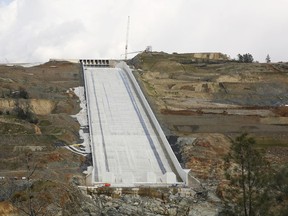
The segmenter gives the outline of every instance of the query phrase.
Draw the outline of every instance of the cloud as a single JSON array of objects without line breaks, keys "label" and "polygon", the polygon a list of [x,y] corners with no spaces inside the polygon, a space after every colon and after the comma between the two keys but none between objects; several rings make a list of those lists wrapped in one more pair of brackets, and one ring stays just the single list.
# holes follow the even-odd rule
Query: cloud
[{"label": "cloud", "polygon": [[0,6],[8,5],[14,0],[0,0]]},{"label": "cloud", "polygon": [[126,37],[127,17],[131,18],[128,47],[131,52],[145,49],[147,45],[152,45],[154,50],[169,52],[203,52],[216,51],[223,52],[234,58],[239,53],[250,52],[256,60],[263,61],[269,52],[272,61],[288,61],[287,24],[288,16],[286,12],[288,5],[287,0],[249,0],[236,1],[226,0],[136,0],[84,0],[20,0],[6,1],[0,0],[0,62],[20,62],[46,61],[52,58],[123,58]]}]

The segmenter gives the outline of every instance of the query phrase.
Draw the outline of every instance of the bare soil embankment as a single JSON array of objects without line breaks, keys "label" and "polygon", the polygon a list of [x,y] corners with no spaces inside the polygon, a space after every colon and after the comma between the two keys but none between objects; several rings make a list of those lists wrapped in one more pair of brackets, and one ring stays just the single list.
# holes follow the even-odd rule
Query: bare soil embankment
[{"label": "bare soil embankment", "polygon": [[79,123],[69,115],[76,114],[80,110],[78,98],[70,88],[81,86],[82,84],[80,65],[67,62],[50,61],[44,64],[32,67],[23,67],[19,65],[9,66],[0,64],[0,158],[1,162],[0,167],[0,176],[5,177],[21,177],[26,175],[25,155],[29,152],[33,152],[33,161],[39,165],[39,169],[36,173],[37,177],[62,181],[70,181],[73,176],[82,176],[79,168],[84,158],[76,155],[60,147],[67,144],[77,143],[78,139]]},{"label": "bare soil embankment", "polygon": [[[180,150],[186,159],[184,162],[187,168],[194,170],[199,170],[198,175],[202,178],[211,176],[211,169],[221,163],[221,157],[228,151],[231,139],[245,132],[250,133],[257,141],[259,148],[267,149],[267,155],[274,163],[288,163],[288,157],[281,153],[288,148],[288,106],[288,81],[288,63],[270,64],[226,62],[222,61],[210,63],[197,63],[191,60],[191,54],[142,53],[138,55],[130,62],[135,68],[135,74],[158,118],[165,130],[167,135],[178,136],[187,136],[197,137],[196,141],[192,144],[183,145]],[[210,169],[205,169],[208,165]]]}]

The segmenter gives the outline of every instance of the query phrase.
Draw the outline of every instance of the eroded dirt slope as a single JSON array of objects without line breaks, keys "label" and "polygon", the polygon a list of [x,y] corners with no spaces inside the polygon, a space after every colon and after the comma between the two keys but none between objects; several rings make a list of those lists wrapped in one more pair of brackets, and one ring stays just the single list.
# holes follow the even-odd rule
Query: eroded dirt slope
[{"label": "eroded dirt slope", "polygon": [[41,178],[56,179],[62,181],[70,181],[73,175],[77,176],[81,175],[80,166],[84,159],[83,157],[76,155],[62,148],[61,146],[77,143],[78,139],[79,123],[69,115],[76,114],[80,110],[78,98],[73,92],[72,88],[82,85],[80,65],[67,62],[50,61],[44,64],[32,67],[23,67],[19,65],[10,66],[4,65],[0,65],[0,158],[0,176],[7,177],[20,177],[25,176],[27,171],[26,156],[28,152],[32,152],[33,156],[33,162],[38,163],[39,169],[36,174]]},{"label": "eroded dirt slope", "polygon": [[[234,138],[244,132],[250,133],[257,141],[259,147],[266,149],[270,158],[276,158],[275,163],[287,163],[287,156],[281,153],[288,148],[288,106],[288,63],[271,64],[227,62],[203,62],[199,63],[191,61],[191,54],[142,53],[138,55],[130,62],[135,68],[134,73],[137,78],[167,135],[197,137],[195,142],[184,146],[182,150],[184,157],[188,155],[192,157],[186,157],[186,167],[201,171],[198,176],[202,178],[208,178],[211,170],[222,165],[216,161],[222,157],[229,147],[231,138]],[[213,147],[220,146],[217,150]]]}]

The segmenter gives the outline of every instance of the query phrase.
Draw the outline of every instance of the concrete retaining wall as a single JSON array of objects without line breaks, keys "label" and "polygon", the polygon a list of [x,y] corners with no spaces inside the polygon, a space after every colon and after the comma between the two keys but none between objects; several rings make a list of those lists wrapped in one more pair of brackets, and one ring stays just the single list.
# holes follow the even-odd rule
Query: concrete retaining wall
[{"label": "concrete retaining wall", "polygon": [[[90,180],[86,181],[86,184],[89,185],[93,185],[93,184],[96,180],[95,181],[95,176],[91,173],[94,172],[94,166],[93,167],[93,169],[89,169],[88,171],[87,169],[89,178],[85,178]],[[95,165],[96,163],[95,154],[93,154],[94,151],[95,153],[94,145],[91,145],[91,138],[92,136],[90,128],[89,131],[89,139],[90,145],[92,152],[92,161],[93,165]],[[84,85],[87,86],[87,82],[84,72],[85,74],[84,70],[85,70],[83,62],[82,64],[81,62],[82,68],[83,77],[84,81]],[[88,103],[89,105],[89,95],[88,97],[89,92],[85,90],[87,89],[85,88],[84,87],[85,91],[86,107]],[[92,125],[91,118],[91,114],[89,113],[87,113],[89,125]],[[87,106],[87,112],[90,112],[90,110]]]}]

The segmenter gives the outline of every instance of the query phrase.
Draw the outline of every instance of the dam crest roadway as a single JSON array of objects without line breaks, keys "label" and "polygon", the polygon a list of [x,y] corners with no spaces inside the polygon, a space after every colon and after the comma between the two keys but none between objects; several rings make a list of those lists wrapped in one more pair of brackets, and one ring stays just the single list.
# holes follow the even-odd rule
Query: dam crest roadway
[{"label": "dam crest roadway", "polygon": [[95,185],[104,183],[108,183],[116,187],[120,186],[125,187],[141,185],[161,185],[188,184],[188,174],[189,170],[184,170],[179,163],[168,142],[160,126],[129,67],[123,61],[114,67],[111,66],[109,60],[82,59],[80,61],[83,70],[89,127],[90,139],[90,145],[92,153],[93,166],[87,178],[91,185]]}]

